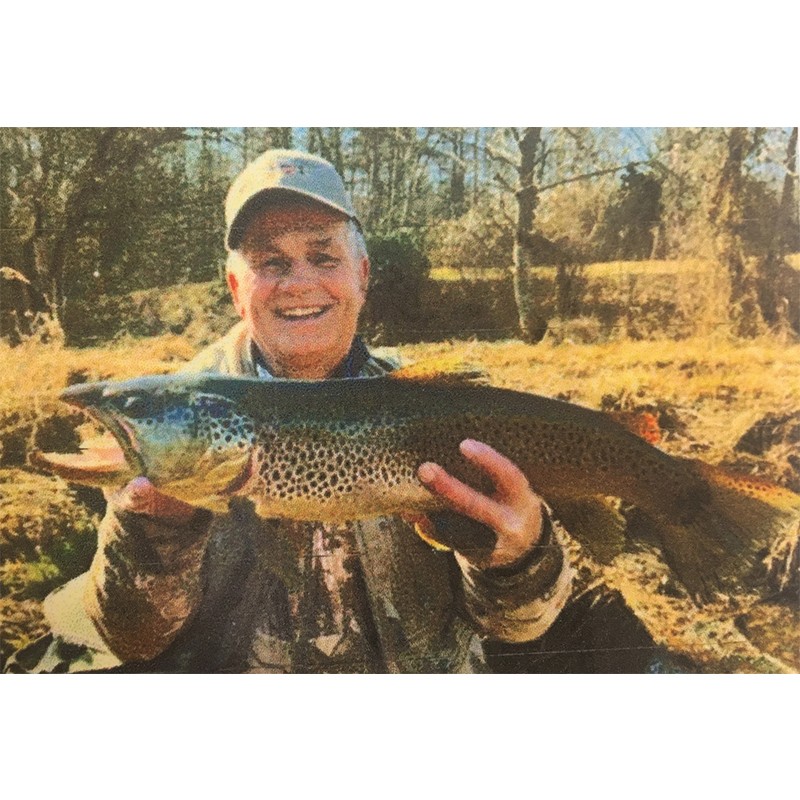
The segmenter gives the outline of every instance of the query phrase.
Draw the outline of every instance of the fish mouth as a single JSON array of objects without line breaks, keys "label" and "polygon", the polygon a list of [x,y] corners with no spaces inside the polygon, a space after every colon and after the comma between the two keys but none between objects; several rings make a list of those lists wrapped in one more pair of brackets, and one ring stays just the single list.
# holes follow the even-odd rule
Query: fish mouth
[{"label": "fish mouth", "polygon": [[101,435],[82,441],[79,453],[48,453],[36,451],[31,454],[31,463],[69,481],[91,485],[117,485],[138,474],[144,474],[144,463],[132,428],[118,414],[95,405],[103,396],[105,383],[94,384],[82,384],[67,388],[61,395],[62,400],[84,411],[98,423],[104,431]]},{"label": "fish mouth", "polygon": [[279,319],[286,322],[295,323],[301,323],[307,321],[319,319],[334,307],[334,304],[316,304],[314,305],[294,306],[281,309],[274,309],[273,313]]}]

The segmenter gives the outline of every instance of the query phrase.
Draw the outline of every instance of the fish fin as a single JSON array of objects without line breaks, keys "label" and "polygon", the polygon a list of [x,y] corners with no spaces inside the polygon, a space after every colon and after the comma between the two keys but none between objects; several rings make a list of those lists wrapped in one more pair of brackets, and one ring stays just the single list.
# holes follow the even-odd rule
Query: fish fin
[{"label": "fish fin", "polygon": [[[772,481],[754,476],[741,474],[724,467],[714,466],[698,460],[692,462],[696,469],[709,483],[713,490],[726,496],[729,502],[743,504],[739,511],[752,515],[753,509],[759,508],[743,498],[750,498],[777,510],[787,512],[800,511],[800,495]],[[752,522],[762,519],[759,515],[747,521]]]},{"label": "fish fin", "polygon": [[420,515],[402,514],[403,519],[412,524],[417,535],[430,546],[439,551],[447,552],[452,551],[450,547],[436,540],[435,536],[436,532],[434,525],[428,517],[424,515]]},{"label": "fish fin", "polygon": [[631,432],[643,439],[652,445],[656,445],[660,443],[662,439],[662,432],[656,415],[650,412],[624,411],[617,411],[615,412],[607,412],[607,415]]},{"label": "fish fin", "polygon": [[666,560],[677,576],[699,600],[709,600],[718,592],[769,591],[767,562],[770,551],[778,541],[791,539],[800,535],[800,496],[783,487],[765,480],[737,474],[726,469],[687,459],[686,462],[705,483],[709,496],[694,510],[689,518],[677,521],[661,517],[653,520],[653,527],[661,539]]},{"label": "fish fin", "polygon": [[553,502],[553,512],[569,534],[585,547],[591,556],[600,563],[607,564],[624,549],[626,537],[626,522],[613,499],[597,496],[578,499],[560,499]]},{"label": "fish fin", "polygon": [[486,372],[481,368],[465,363],[459,356],[441,356],[441,357],[425,359],[421,361],[401,367],[389,373],[388,377],[395,380],[422,382],[439,382],[452,383],[475,382],[487,379]]},{"label": "fish fin", "polygon": [[416,514],[403,514],[403,518],[412,523],[417,534],[421,538],[434,549],[445,552],[454,550],[464,554],[483,557],[491,553],[496,544],[497,536],[488,526],[450,510],[434,511],[430,515]]}]

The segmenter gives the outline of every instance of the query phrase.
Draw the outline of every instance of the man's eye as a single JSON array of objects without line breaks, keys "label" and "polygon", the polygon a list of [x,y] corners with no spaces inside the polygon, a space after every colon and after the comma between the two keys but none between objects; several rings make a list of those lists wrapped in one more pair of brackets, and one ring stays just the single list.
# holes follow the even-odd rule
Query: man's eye
[{"label": "man's eye", "polygon": [[312,256],[311,261],[317,266],[327,267],[332,268],[338,266],[339,260],[330,254],[320,253]]},{"label": "man's eye", "polygon": [[277,258],[270,258],[259,262],[257,266],[261,270],[277,273],[281,273],[287,271],[290,267],[289,262],[283,259]]}]

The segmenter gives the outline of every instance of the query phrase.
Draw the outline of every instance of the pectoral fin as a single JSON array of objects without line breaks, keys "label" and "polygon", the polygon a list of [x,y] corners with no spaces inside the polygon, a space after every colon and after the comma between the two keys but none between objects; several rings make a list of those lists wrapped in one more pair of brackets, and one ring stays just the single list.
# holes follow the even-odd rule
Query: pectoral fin
[{"label": "pectoral fin", "polygon": [[430,519],[424,515],[403,515],[403,519],[412,524],[417,535],[430,546],[439,551],[449,552],[451,548],[435,539],[436,530]]},{"label": "pectoral fin", "polygon": [[406,519],[414,524],[415,531],[423,540],[436,549],[442,551],[455,550],[463,554],[482,555],[490,553],[495,547],[497,536],[490,528],[483,524],[452,511],[436,511],[427,516],[421,515],[406,516]]},{"label": "pectoral fin", "polygon": [[569,534],[585,547],[591,556],[601,563],[607,564],[624,549],[625,542],[626,522],[613,500],[603,497],[590,497],[577,500],[571,499],[559,500],[552,505],[555,515]]}]

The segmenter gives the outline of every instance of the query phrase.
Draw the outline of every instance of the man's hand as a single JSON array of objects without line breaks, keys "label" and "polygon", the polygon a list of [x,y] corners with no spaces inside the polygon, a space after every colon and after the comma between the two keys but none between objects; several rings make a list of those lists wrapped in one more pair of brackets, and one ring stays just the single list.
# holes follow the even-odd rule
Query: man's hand
[{"label": "man's hand", "polygon": [[143,514],[153,518],[162,523],[170,525],[183,525],[189,522],[197,510],[194,506],[157,490],[146,477],[136,477],[123,488],[113,493],[106,493],[106,499],[115,506],[117,510]]},{"label": "man's hand", "polygon": [[418,468],[418,477],[428,489],[441,498],[453,510],[491,527],[497,535],[497,544],[489,557],[475,562],[466,553],[462,556],[475,566],[480,568],[508,566],[517,561],[534,547],[541,535],[543,522],[542,500],[531,490],[526,477],[513,462],[486,444],[470,439],[461,442],[460,449],[463,455],[492,479],[496,491],[490,496],[484,495],[453,477],[440,466],[429,461]]}]

